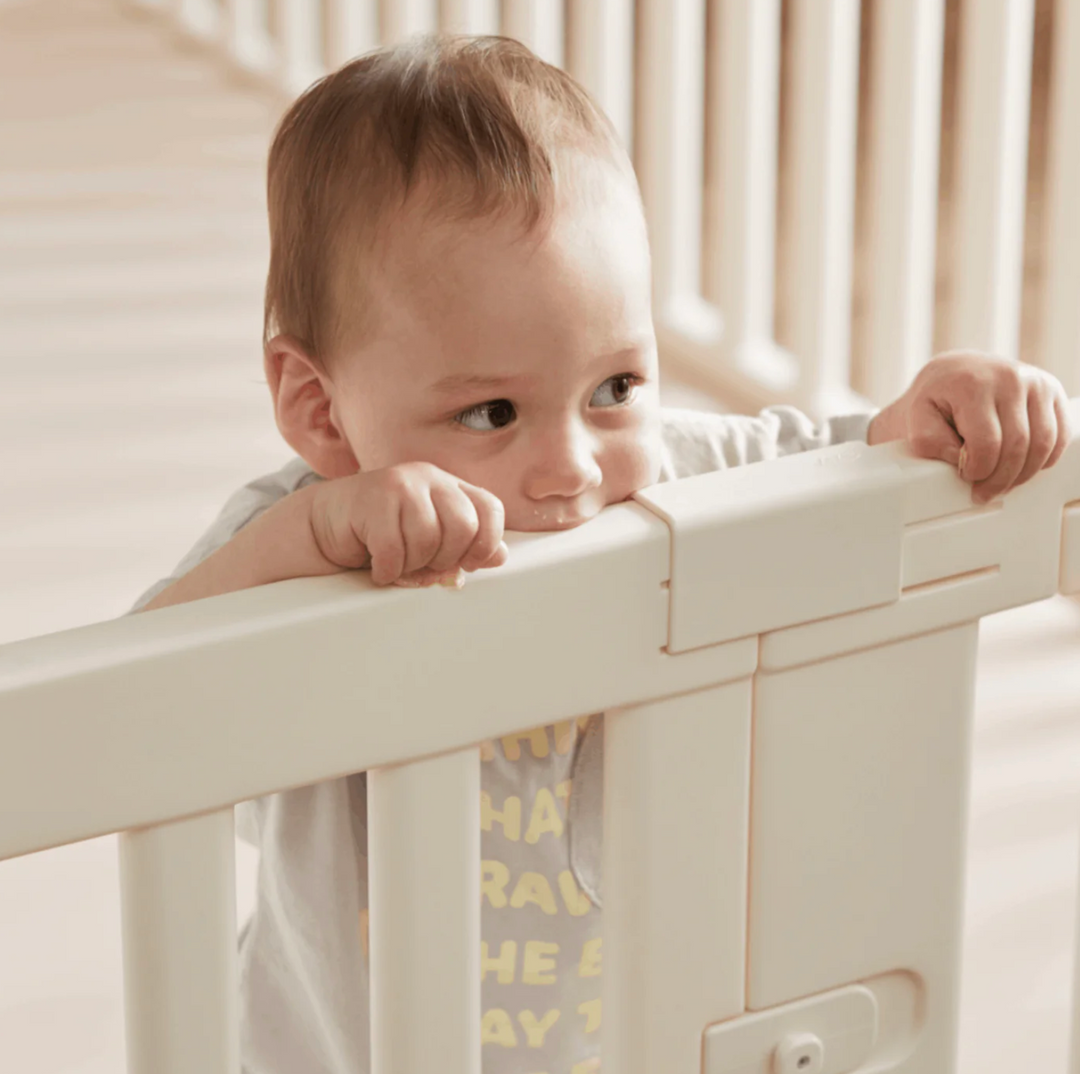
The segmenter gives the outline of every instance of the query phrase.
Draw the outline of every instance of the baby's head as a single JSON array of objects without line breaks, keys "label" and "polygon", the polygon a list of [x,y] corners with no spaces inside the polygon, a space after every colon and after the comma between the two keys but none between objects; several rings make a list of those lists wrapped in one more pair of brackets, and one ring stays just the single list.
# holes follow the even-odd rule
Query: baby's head
[{"label": "baby's head", "polygon": [[266,368],[280,430],[293,449],[327,479],[415,460],[431,463],[501,498],[509,530],[548,530],[574,526],[658,479],[660,450],[657,351],[650,306],[650,265],[645,223],[634,172],[610,122],[571,78],[509,39],[430,37],[361,57],[314,85],[291,108],[280,124],[269,157],[270,268],[266,298]]}]

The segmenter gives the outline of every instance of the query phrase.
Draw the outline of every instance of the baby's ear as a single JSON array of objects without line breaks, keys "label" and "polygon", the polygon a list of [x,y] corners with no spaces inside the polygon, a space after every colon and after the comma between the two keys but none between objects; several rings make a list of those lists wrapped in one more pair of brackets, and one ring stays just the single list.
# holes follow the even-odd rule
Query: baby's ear
[{"label": "baby's ear", "polygon": [[295,340],[280,334],[269,341],[264,349],[264,367],[273,402],[276,423],[286,442],[320,475],[326,478],[336,478],[356,473],[359,467],[347,440],[333,422],[331,409],[333,386],[326,374]]}]

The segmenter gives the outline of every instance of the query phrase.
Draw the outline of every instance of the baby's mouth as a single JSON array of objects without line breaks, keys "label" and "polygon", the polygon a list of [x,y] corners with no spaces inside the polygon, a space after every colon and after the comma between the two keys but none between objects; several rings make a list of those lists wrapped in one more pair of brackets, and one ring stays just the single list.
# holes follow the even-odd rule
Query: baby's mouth
[{"label": "baby's mouth", "polygon": [[591,520],[594,515],[557,515],[545,517],[537,510],[532,513],[532,518],[521,519],[515,524],[508,524],[506,528],[529,532],[563,531],[575,528]]}]

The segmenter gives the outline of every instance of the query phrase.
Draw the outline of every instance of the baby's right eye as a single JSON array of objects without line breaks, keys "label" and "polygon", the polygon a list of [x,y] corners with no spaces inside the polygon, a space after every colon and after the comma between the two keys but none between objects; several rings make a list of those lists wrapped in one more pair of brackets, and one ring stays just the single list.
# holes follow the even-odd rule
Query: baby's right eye
[{"label": "baby's right eye", "polygon": [[[462,412],[455,417],[455,421],[475,431],[491,431],[505,427],[513,421],[515,414],[513,404],[507,400],[496,400],[483,403]],[[482,422],[486,419],[492,424],[477,426],[469,423],[473,418]]]}]

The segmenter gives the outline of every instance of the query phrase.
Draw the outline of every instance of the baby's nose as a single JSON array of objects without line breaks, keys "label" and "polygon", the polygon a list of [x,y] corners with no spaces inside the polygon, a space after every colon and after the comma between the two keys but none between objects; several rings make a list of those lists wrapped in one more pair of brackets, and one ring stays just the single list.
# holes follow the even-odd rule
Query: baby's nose
[{"label": "baby's nose", "polygon": [[551,497],[570,498],[579,496],[602,483],[602,470],[596,459],[596,448],[592,437],[582,432],[571,436],[564,436],[556,440],[552,438],[537,446],[537,456],[530,469],[525,491],[530,498],[537,500]]}]

